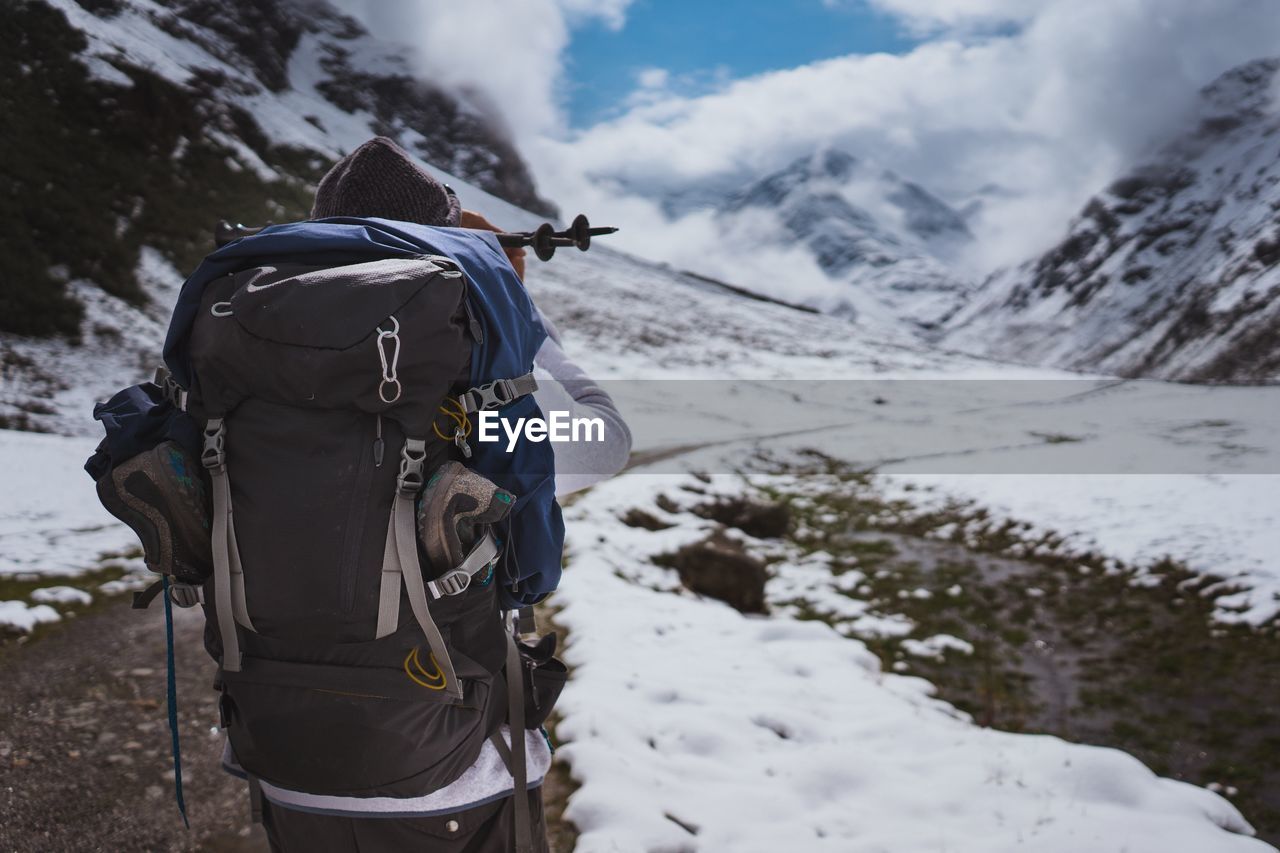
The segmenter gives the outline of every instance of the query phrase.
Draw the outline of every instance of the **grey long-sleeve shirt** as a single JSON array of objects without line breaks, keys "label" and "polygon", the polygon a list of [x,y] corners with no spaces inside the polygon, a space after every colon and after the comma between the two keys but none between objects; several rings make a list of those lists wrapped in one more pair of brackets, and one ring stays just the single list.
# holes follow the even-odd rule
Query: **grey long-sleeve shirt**
[{"label": "grey long-sleeve shirt", "polygon": [[610,396],[567,356],[562,347],[558,330],[543,314],[543,322],[549,336],[535,356],[534,373],[540,386],[533,396],[545,415],[554,410],[568,412],[570,418],[598,418],[604,423],[602,442],[577,441],[552,444],[555,455],[556,493],[558,497],[586,488],[621,471],[628,461],[632,440],[630,431]]}]

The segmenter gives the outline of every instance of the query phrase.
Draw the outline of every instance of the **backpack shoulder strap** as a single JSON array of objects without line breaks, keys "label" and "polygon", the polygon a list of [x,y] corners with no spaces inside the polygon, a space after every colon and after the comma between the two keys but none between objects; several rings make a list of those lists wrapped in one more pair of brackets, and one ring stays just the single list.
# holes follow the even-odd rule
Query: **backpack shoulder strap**
[{"label": "backpack shoulder strap", "polygon": [[237,625],[256,632],[248,615],[244,577],[233,520],[230,487],[225,458],[226,429],[222,418],[209,419],[205,429],[202,461],[211,476],[213,509],[212,528],[212,549],[215,607],[222,646],[222,669],[239,673],[242,664]]}]

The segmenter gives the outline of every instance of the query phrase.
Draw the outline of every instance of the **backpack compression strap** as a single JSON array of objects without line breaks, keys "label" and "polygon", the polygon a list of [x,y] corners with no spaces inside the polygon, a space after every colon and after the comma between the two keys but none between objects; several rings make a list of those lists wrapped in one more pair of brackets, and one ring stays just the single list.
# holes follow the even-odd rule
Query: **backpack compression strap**
[{"label": "backpack compression strap", "polygon": [[434,599],[460,594],[466,591],[474,578],[494,566],[501,553],[498,541],[488,529],[483,536],[458,567],[425,584]]},{"label": "backpack compression strap", "polygon": [[241,671],[241,654],[236,624],[256,632],[247,612],[244,577],[232,514],[231,492],[227,474],[225,452],[226,428],[221,418],[209,419],[204,432],[204,442],[201,458],[211,477],[213,494],[212,549],[216,615],[223,650],[222,669],[233,672]]},{"label": "backpack compression strap", "polygon": [[[508,705],[508,725],[511,736],[510,746],[504,741],[500,729],[489,737],[513,779],[513,792],[515,847],[516,853],[535,853],[532,834],[532,819],[528,795],[527,760],[525,745],[524,680],[525,675],[523,662],[515,636],[508,629],[506,670]],[[521,613],[515,630],[522,633],[525,626],[525,614]]]},{"label": "backpack compression strap", "polygon": [[455,698],[463,699],[463,692],[441,634],[430,614],[426,589],[418,557],[415,517],[415,499],[424,484],[425,439],[406,439],[401,455],[401,466],[384,549],[379,612],[376,638],[381,638],[395,631],[398,623],[399,598],[402,585],[408,596],[413,613],[427,639],[435,663],[444,680],[439,689],[448,689]]},{"label": "backpack compression strap", "polygon": [[513,789],[515,813],[515,830],[516,853],[533,853],[531,817],[527,781],[527,765],[525,743],[523,664],[514,636],[508,632],[507,672],[508,676],[508,721],[511,734]]}]

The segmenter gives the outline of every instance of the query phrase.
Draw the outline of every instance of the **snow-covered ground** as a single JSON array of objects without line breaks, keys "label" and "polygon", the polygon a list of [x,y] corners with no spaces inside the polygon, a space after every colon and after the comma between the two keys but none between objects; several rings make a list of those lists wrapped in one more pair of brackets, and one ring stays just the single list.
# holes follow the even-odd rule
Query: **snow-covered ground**
[{"label": "snow-covered ground", "polygon": [[100,568],[103,554],[117,555],[136,547],[136,538],[99,504],[92,483],[81,467],[96,446],[96,441],[81,438],[0,430],[0,576],[16,581],[49,581],[33,589],[24,599],[0,600],[0,629],[28,633],[38,625],[62,619],[60,608],[52,606],[79,607],[89,604],[98,590],[110,593],[124,592],[135,586],[134,578],[146,573],[142,560],[111,557],[113,563],[124,568],[129,579],[114,579],[102,584],[102,578],[88,573]]},{"label": "snow-covered ground", "polygon": [[96,565],[99,554],[124,550],[137,544],[130,530],[119,524],[99,503],[91,481],[81,467],[96,445],[95,440],[0,430],[0,469],[3,473],[3,488],[0,492],[0,575],[51,576],[74,583],[74,576]]},{"label": "snow-covered ground", "polygon": [[[702,538],[715,525],[689,513],[663,512],[654,505],[659,494],[679,494],[683,486],[732,494],[742,489],[734,475],[713,476],[708,484],[687,475],[628,474],[595,489],[569,509],[571,561],[560,592],[558,620],[569,630],[568,661],[577,668],[561,703],[561,753],[584,786],[572,796],[567,815],[581,831],[577,851],[838,851],[842,853],[1127,851],[1131,853],[1223,853],[1272,849],[1241,834],[1248,826],[1228,802],[1207,790],[1158,777],[1132,757],[1115,750],[1067,743],[1054,737],[1009,734],[977,727],[949,706],[930,698],[931,687],[922,679],[886,674],[866,647],[820,622],[741,615],[724,604],[670,592],[673,574],[650,563],[651,558]],[[673,527],[657,532],[625,525],[618,517],[639,505]],[[771,567],[781,577],[797,568],[785,563]]]}]

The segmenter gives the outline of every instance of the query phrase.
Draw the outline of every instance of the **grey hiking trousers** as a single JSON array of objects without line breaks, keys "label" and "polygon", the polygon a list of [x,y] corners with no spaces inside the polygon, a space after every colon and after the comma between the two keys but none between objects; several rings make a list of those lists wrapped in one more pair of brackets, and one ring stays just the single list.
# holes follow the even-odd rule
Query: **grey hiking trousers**
[{"label": "grey hiking trousers", "polygon": [[[262,819],[273,853],[398,853],[412,851],[427,853],[510,853],[514,848],[514,798],[507,796],[497,801],[454,813],[429,817],[397,818],[332,816],[291,810],[264,801]],[[542,788],[529,790],[534,844],[538,853],[549,853],[542,801]]]}]

